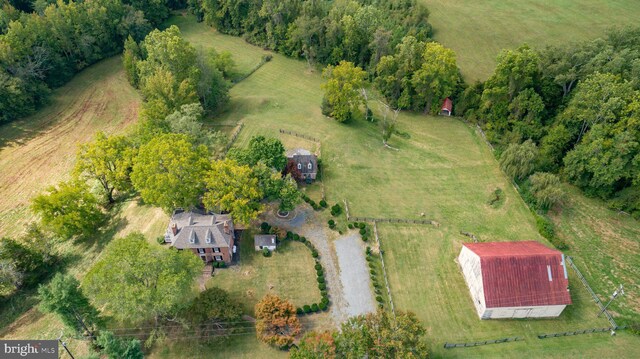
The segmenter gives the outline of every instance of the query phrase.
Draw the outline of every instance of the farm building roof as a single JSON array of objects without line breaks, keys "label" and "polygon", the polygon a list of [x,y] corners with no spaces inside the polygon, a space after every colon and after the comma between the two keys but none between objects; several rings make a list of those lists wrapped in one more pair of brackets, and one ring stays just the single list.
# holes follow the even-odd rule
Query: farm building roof
[{"label": "farm building roof", "polygon": [[294,150],[287,151],[286,155],[289,160],[294,162],[298,167],[299,171],[302,173],[317,173],[317,157],[309,151],[304,149],[292,149]]},{"label": "farm building roof", "polygon": [[447,97],[443,102],[441,110],[446,110],[450,112],[452,111],[452,101],[451,99]]},{"label": "farm building roof", "polygon": [[486,306],[488,308],[558,305],[571,304],[566,267],[563,254],[534,241],[521,241],[517,242],[501,242],[467,243],[463,245],[480,257],[482,277]]},{"label": "farm building roof", "polygon": [[179,249],[192,248],[202,248],[229,247],[233,236],[234,226],[230,215],[226,214],[211,214],[201,213],[197,211],[191,211],[187,212],[175,212],[172,217],[167,230],[166,234],[170,239],[172,245]]}]

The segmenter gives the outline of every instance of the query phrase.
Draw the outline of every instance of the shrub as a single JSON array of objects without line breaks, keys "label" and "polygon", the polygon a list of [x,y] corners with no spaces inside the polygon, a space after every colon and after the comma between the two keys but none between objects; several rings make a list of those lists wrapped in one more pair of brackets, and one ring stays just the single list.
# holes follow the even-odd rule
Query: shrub
[{"label": "shrub", "polygon": [[318,253],[315,249],[313,250],[312,251],[312,255],[315,259],[316,258],[320,255]]},{"label": "shrub", "polygon": [[317,272],[317,276],[323,276],[324,274],[322,269],[320,269],[315,272]]},{"label": "shrub", "polygon": [[267,222],[262,222],[260,226],[261,230],[263,234],[267,234],[270,231],[271,227]]},{"label": "shrub", "polygon": [[567,249],[568,247],[565,241],[555,235],[555,231],[552,222],[546,217],[541,215],[535,214],[536,222],[536,226],[540,234],[551,242],[556,248],[560,250]]},{"label": "shrub", "polygon": [[384,302],[383,301],[383,298],[380,296],[376,296],[376,301],[380,303]]},{"label": "shrub", "polygon": [[305,243],[307,243],[307,241],[306,237],[300,237],[300,242]]},{"label": "shrub", "polygon": [[268,248],[264,248],[262,251],[263,256],[265,257],[269,257],[271,256],[271,252]]},{"label": "shrub", "polygon": [[287,231],[286,234],[286,239],[290,240],[293,239],[293,233],[289,231]]},{"label": "shrub", "polygon": [[270,54],[266,54],[262,56],[262,61],[264,62],[268,62],[272,60],[272,55]]},{"label": "shrub", "polygon": [[317,276],[317,282],[320,283],[325,283],[325,279],[324,276]]},{"label": "shrub", "polygon": [[365,229],[366,227],[366,223],[362,222],[358,224],[358,227],[361,229]]},{"label": "shrub", "polygon": [[364,242],[367,242],[368,240],[368,236],[364,235],[361,237]]},{"label": "shrub", "polygon": [[375,276],[376,274],[375,270],[371,269],[370,272],[370,274]]},{"label": "shrub", "polygon": [[319,309],[323,311],[327,310],[328,306],[328,304],[323,302],[322,301],[319,305]]},{"label": "shrub", "polygon": [[165,244],[165,240],[164,236],[158,236],[156,239],[157,243],[163,245],[161,244]]},{"label": "shrub", "polygon": [[320,263],[316,263],[314,267],[317,271],[320,270],[322,270],[322,265]]},{"label": "shrub", "polygon": [[308,305],[304,305],[303,308],[304,313],[310,313],[311,311],[311,307]]},{"label": "shrub", "polygon": [[336,222],[332,219],[331,218],[328,222],[329,226],[334,226]]},{"label": "shrub", "polygon": [[367,246],[366,249],[366,254],[369,256],[372,254],[371,247]]},{"label": "shrub", "polygon": [[296,233],[297,234],[293,234],[293,240],[298,241],[300,240],[300,236]]},{"label": "shrub", "polygon": [[220,264],[219,263],[220,268],[225,268],[226,266],[226,262],[219,262]]},{"label": "shrub", "polygon": [[219,268],[219,262],[213,262],[212,265],[214,268]]},{"label": "shrub", "polygon": [[349,223],[348,226],[349,229],[353,229],[354,228],[352,223]]},{"label": "shrub", "polygon": [[304,314],[304,310],[302,308],[298,307],[296,310],[296,312],[299,316],[300,315]]},{"label": "shrub", "polygon": [[321,290],[321,294],[324,298],[325,297],[328,295],[328,291],[326,290]]},{"label": "shrub", "polygon": [[326,289],[326,284],[324,283],[320,283],[318,286],[318,287],[321,291]]},{"label": "shrub", "polygon": [[323,294],[321,301],[321,303],[325,303],[327,304],[329,303],[329,299],[328,296],[324,295]]},{"label": "shrub", "polygon": [[360,235],[364,236],[365,234],[366,236],[366,229],[360,229],[359,231]]},{"label": "shrub", "polygon": [[329,205],[327,203],[323,198],[319,203],[321,207],[325,208]]},{"label": "shrub", "polygon": [[311,309],[314,313],[315,312],[319,311],[319,307],[317,303],[313,303],[311,307]]},{"label": "shrub", "polygon": [[308,201],[310,202],[308,202],[314,210],[317,210],[318,207],[315,201],[311,200]]}]

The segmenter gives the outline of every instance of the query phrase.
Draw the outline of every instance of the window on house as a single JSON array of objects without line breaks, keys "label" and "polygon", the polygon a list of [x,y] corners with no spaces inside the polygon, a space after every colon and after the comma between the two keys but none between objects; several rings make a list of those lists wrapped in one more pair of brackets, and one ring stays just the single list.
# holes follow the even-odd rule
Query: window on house
[{"label": "window on house", "polygon": [[223,260],[222,256],[215,256],[215,260],[218,261],[222,261]]},{"label": "window on house", "polygon": [[220,248],[216,247],[213,248],[213,249],[215,253],[219,253],[220,252]]},{"label": "window on house", "polygon": [[205,250],[203,248],[199,248],[197,249],[198,253],[203,254],[205,253]]},{"label": "window on house", "polygon": [[312,165],[310,162],[308,165],[308,169],[312,169]]},{"label": "window on house", "polygon": [[297,167],[299,170],[302,169],[302,164],[299,163],[297,166]]}]

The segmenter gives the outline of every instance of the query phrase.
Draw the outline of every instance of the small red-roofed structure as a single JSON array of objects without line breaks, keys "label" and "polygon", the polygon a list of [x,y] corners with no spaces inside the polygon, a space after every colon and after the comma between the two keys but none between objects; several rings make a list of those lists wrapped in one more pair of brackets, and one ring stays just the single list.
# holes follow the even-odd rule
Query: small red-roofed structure
[{"label": "small red-roofed structure", "polygon": [[458,259],[480,319],[548,317],[558,317],[566,306],[572,303],[568,286],[568,276],[564,256],[561,252],[547,247],[535,241],[464,243]]},{"label": "small red-roofed structure", "polygon": [[447,97],[443,102],[443,104],[441,108],[440,115],[447,116],[451,116],[453,103],[451,99]]}]

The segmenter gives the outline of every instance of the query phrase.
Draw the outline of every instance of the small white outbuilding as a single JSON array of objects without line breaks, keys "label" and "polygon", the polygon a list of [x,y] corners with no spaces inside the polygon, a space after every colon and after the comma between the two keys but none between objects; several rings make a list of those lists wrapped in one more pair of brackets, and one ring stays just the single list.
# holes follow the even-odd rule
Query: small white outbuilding
[{"label": "small white outbuilding", "polygon": [[272,251],[276,250],[277,245],[276,236],[277,235],[255,235],[254,238],[255,251],[264,250],[262,249],[266,248]]},{"label": "small white outbuilding", "polygon": [[572,303],[568,286],[568,276],[563,254],[534,241],[522,241],[518,242],[502,242],[464,243],[458,260],[480,319],[558,317],[566,306]]}]

